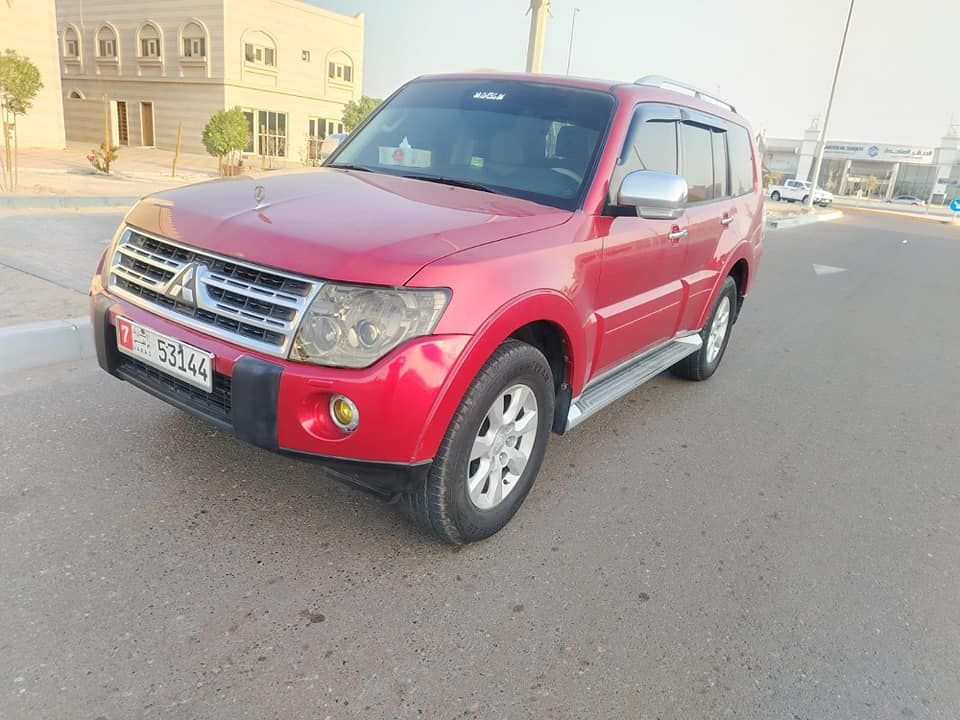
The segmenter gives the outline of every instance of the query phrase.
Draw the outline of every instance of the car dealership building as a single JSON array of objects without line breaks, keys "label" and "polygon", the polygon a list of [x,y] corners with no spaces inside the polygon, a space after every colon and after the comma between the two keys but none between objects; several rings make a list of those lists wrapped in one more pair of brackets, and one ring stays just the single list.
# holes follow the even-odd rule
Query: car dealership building
[{"label": "car dealership building", "polygon": [[[915,146],[855,141],[827,141],[818,185],[837,195],[860,195],[888,199],[898,195],[913,195],[936,204],[948,204],[954,197],[960,197],[960,126],[953,126],[936,146]],[[765,174],[786,178],[811,179],[819,130],[814,124],[804,134],[803,139],[763,138],[763,165]]]}]

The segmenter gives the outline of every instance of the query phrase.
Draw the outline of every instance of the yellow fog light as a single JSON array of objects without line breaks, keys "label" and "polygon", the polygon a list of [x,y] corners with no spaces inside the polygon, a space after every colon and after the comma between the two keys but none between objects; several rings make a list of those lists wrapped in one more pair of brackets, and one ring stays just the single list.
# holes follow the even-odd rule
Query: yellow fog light
[{"label": "yellow fog light", "polygon": [[342,430],[347,431],[351,431],[355,429],[359,422],[359,412],[355,404],[348,398],[342,395],[334,395],[331,400],[330,407],[331,416],[338,427]]}]

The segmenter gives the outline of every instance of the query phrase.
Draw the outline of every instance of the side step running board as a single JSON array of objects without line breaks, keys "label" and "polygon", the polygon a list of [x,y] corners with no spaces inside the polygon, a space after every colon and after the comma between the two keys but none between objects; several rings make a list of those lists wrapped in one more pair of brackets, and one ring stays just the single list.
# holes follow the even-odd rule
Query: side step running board
[{"label": "side step running board", "polygon": [[567,430],[572,429],[603,408],[617,400],[701,348],[703,339],[698,335],[691,335],[686,337],[675,339],[637,358],[587,387],[582,394],[571,403],[566,425]]}]

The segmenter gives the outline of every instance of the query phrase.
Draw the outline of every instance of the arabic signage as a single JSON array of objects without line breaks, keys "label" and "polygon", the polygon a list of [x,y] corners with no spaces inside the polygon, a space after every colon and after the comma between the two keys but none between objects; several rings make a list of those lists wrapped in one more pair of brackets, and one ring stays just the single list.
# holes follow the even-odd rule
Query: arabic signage
[{"label": "arabic signage", "polygon": [[885,145],[881,144],[849,143],[826,143],[825,148],[825,155],[837,158],[861,159],[891,162],[903,162],[925,164],[930,164],[934,158],[934,149],[922,147]]}]

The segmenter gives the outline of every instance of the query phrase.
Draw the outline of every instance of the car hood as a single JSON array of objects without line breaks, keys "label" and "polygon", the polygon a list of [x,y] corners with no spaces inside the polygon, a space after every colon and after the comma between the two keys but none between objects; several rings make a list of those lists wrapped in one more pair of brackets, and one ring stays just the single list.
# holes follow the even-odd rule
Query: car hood
[{"label": "car hood", "polygon": [[279,173],[257,178],[242,177],[211,181],[146,196],[126,216],[129,225],[193,247],[300,274],[327,279],[398,286],[406,282],[424,266],[457,251],[563,224],[573,213],[520,199],[388,175],[323,168]]}]

